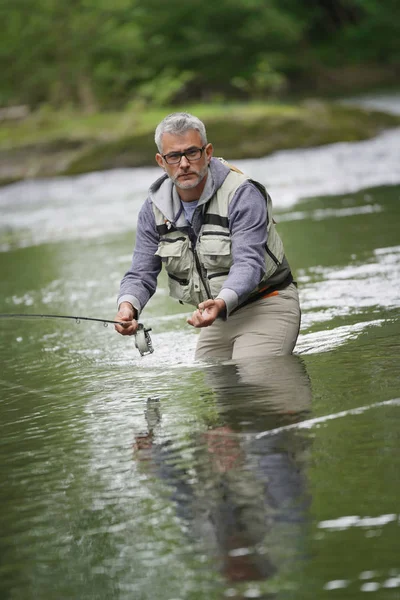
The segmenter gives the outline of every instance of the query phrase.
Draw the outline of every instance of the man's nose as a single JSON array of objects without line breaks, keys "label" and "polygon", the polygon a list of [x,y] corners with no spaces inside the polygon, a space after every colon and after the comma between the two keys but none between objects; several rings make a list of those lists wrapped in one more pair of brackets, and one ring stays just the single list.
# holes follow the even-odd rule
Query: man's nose
[{"label": "man's nose", "polygon": [[190,165],[190,163],[185,155],[182,155],[181,157],[180,166],[182,167],[186,167]]}]

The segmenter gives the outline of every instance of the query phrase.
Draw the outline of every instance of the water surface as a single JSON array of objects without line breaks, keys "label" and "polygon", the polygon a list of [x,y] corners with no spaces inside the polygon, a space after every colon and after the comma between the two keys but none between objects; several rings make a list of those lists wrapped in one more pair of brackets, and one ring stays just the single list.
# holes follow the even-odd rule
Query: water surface
[{"label": "water surface", "polygon": [[[281,153],[258,161],[242,161],[241,166],[270,185],[277,210],[276,219],[299,284],[303,321],[295,356],[258,362],[200,364],[193,359],[197,334],[184,323],[189,310],[167,297],[165,276],[141,319],[151,330],[155,353],[141,358],[132,341],[97,323],[36,319],[1,319],[0,432],[0,597],[13,599],[42,598],[177,600],[239,598],[385,598],[400,598],[399,538],[400,456],[399,450],[400,262],[399,218],[400,214],[399,131],[390,131],[368,142]],[[119,281],[130,261],[136,214],[156,170],[138,169],[16,184],[0,190],[1,230],[1,313],[51,313],[113,318]]]}]

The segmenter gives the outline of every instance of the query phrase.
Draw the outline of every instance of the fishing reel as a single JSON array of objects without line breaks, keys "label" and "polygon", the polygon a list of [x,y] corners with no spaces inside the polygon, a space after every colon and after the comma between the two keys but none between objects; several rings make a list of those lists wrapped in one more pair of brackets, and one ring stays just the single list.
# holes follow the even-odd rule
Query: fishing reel
[{"label": "fishing reel", "polygon": [[138,323],[138,328],[135,335],[135,345],[139,352],[141,356],[153,353],[154,350],[152,344],[151,338],[149,332],[152,328],[145,328],[142,323]]}]

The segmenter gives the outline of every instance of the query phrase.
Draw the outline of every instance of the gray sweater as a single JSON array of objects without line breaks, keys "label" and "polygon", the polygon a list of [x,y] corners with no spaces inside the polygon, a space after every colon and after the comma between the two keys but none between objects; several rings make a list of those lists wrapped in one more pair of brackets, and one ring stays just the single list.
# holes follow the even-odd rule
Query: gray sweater
[{"label": "gray sweater", "polygon": [[[267,213],[266,199],[251,181],[246,181],[237,190],[229,205],[228,213],[233,263],[223,287],[218,296],[226,302],[228,316],[238,305],[243,303],[260,282],[265,272],[265,246],[267,239],[267,229],[266,225]],[[130,269],[126,272],[121,282],[118,305],[125,301],[130,302],[139,314],[156,290],[157,278],[162,266],[161,258],[155,255],[160,238],[156,228],[152,202],[176,228],[188,231],[188,224],[181,208],[179,197],[171,181],[165,173],[150,187],[148,196],[139,213],[137,227],[136,242]],[[212,158],[206,184],[192,219],[192,228],[195,236],[198,236],[202,223],[202,208],[222,185],[229,172],[229,168],[217,159]],[[290,270],[286,258],[278,271],[271,279],[282,281]]]}]

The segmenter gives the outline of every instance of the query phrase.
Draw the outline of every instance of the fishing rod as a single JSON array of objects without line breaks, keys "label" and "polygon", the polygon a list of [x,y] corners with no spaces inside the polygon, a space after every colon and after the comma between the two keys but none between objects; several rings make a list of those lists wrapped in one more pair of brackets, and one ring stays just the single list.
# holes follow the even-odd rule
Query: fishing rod
[{"label": "fishing rod", "polygon": [[[75,320],[78,325],[82,321],[101,322],[106,328],[110,324],[126,325],[126,322],[80,316],[65,315],[45,314],[23,313],[8,313],[0,314],[0,318],[26,318],[63,319]],[[135,334],[135,345],[141,355],[149,354],[154,351],[149,332],[152,328],[145,328],[142,323],[138,323],[138,328]]]},{"label": "fishing rod", "polygon": [[4,313],[6,314],[0,314],[0,318],[45,318],[66,319],[70,319],[75,320],[79,324],[82,320],[88,321],[92,321],[101,322],[106,328],[110,324],[118,324],[123,325],[123,322],[94,318],[78,316],[66,315],[43,314],[21,313],[10,314]]}]

